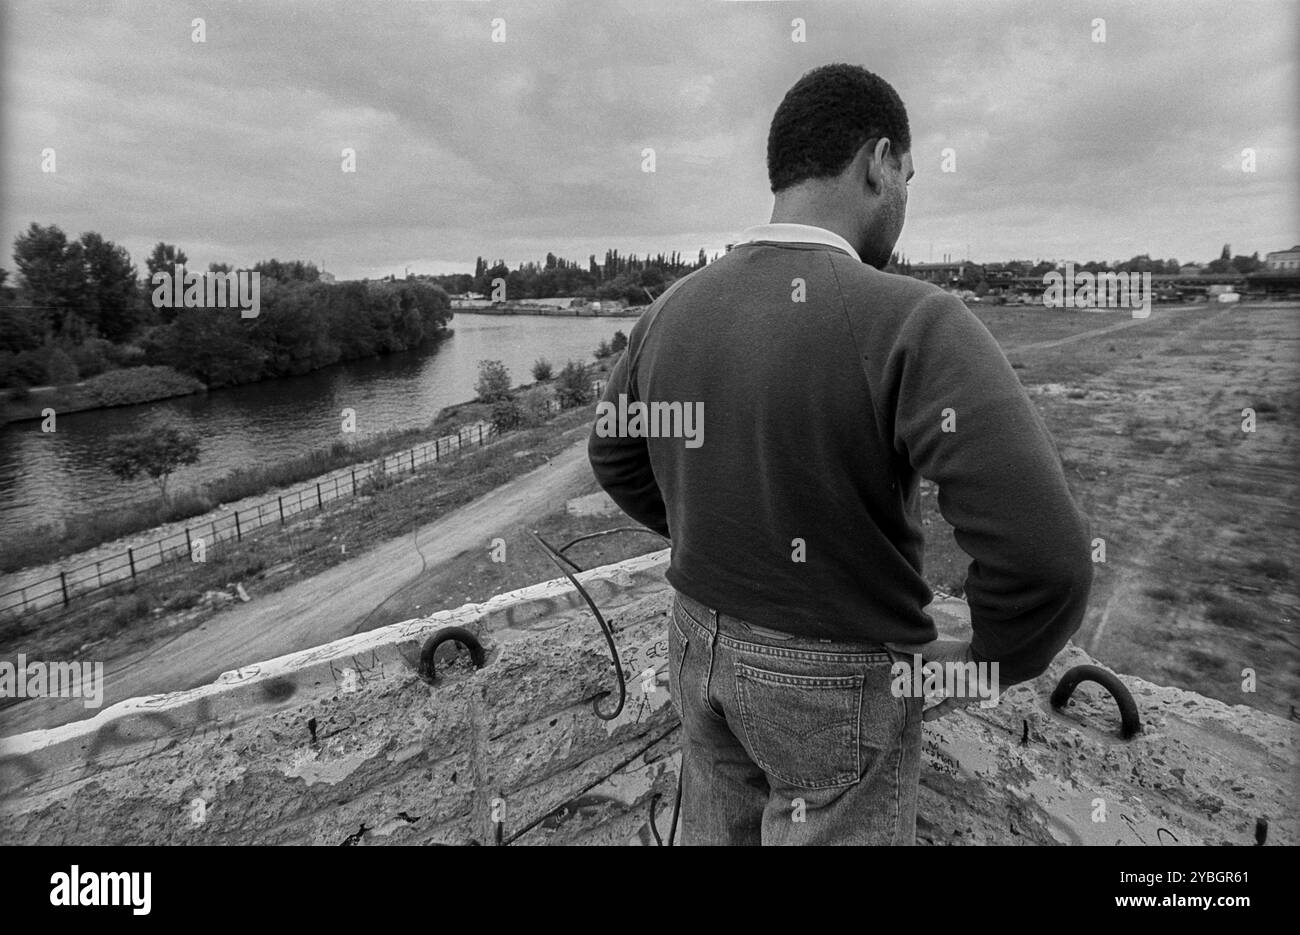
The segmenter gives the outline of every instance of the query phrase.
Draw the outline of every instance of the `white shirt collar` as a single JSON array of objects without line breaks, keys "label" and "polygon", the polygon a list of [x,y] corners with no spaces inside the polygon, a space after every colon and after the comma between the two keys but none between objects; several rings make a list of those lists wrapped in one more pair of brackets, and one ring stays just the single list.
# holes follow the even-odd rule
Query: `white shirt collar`
[{"label": "white shirt collar", "polygon": [[859,254],[845,238],[829,230],[816,226],[792,223],[770,223],[750,227],[743,231],[739,243],[759,241],[799,243],[816,243],[834,247],[847,253],[855,259],[861,260]]}]

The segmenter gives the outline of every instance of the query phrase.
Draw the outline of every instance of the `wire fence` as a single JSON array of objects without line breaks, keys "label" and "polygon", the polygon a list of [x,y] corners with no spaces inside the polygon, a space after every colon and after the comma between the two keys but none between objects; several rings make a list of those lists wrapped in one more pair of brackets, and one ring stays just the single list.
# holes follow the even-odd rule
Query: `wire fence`
[{"label": "wire fence", "polygon": [[[238,541],[268,525],[285,525],[291,518],[310,511],[323,511],[328,503],[360,494],[384,479],[411,473],[459,454],[466,447],[482,447],[497,434],[490,422],[478,422],[461,428],[456,433],[332,473],[311,483],[226,514],[185,527],[182,531],[127,549],[122,553],[68,569],[0,594],[0,616],[67,605],[76,598],[123,581],[133,580],[144,571],[170,562],[195,560],[218,542]],[[560,408],[555,399],[547,399],[547,412],[556,412]],[[592,385],[599,395],[602,382]]]}]

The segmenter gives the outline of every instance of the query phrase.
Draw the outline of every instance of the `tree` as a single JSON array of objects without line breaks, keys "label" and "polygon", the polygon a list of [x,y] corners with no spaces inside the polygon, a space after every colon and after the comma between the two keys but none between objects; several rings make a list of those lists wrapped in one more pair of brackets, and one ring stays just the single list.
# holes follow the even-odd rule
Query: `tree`
[{"label": "tree", "polygon": [[252,343],[246,323],[234,314],[214,314],[210,309],[176,309],[177,315],[171,324],[156,330],[141,340],[150,363],[166,365],[197,378],[212,388],[251,382],[261,379],[269,353],[263,346]]},{"label": "tree", "polygon": [[160,241],[156,244],[146,262],[150,282],[155,273],[162,271],[172,275],[174,265],[178,264],[183,267],[187,264],[187,256],[180,248]]},{"label": "tree", "polygon": [[574,361],[569,361],[557,376],[555,385],[556,397],[562,409],[570,409],[589,403],[593,397],[588,375],[585,367]]},{"label": "tree", "polygon": [[195,433],[172,426],[165,426],[160,429],[150,430],[109,440],[105,463],[111,473],[123,481],[130,481],[142,474],[148,475],[158,488],[164,507],[169,506],[167,486],[171,474],[179,467],[196,463],[199,459],[199,439]]},{"label": "tree", "polygon": [[513,398],[513,390],[509,372],[502,362],[498,360],[479,360],[478,365],[479,376],[476,385],[476,392],[480,402],[491,403],[500,400]]},{"label": "tree", "polygon": [[535,381],[540,382],[549,381],[553,375],[553,369],[551,363],[544,359],[539,359],[532,365],[532,375]]},{"label": "tree", "polygon": [[602,339],[593,355],[598,359],[604,359],[610,356],[612,352],[608,341]]},{"label": "tree", "polygon": [[136,326],[137,292],[137,271],[127,250],[94,232],[85,232],[81,237],[85,281],[86,303],[84,315],[103,337],[116,344],[130,337]]},{"label": "tree", "polygon": [[[185,253],[178,247],[160,241],[156,244],[146,261],[147,275],[146,291],[151,295],[154,287],[153,276],[160,272],[172,277],[175,273],[174,266],[179,265],[183,271],[188,259]],[[175,305],[159,308],[156,313],[163,322],[170,323],[177,317],[178,309]],[[180,283],[173,283],[173,288],[178,287]]]},{"label": "tree", "polygon": [[1231,262],[1232,268],[1236,271],[1243,274],[1248,274],[1258,270],[1264,265],[1260,260],[1257,250],[1253,255],[1249,257],[1242,255],[1234,256]]},{"label": "tree", "polygon": [[628,341],[626,336],[621,330],[617,330],[610,342],[609,347],[611,354],[617,354],[626,349]]},{"label": "tree", "polygon": [[33,222],[26,232],[15,238],[13,254],[21,279],[22,288],[28,304],[38,307],[44,330],[66,336],[75,343],[84,331],[84,323],[77,314],[85,302],[86,284],[82,245],[76,241],[69,241],[63,231],[56,226],[43,227]]}]

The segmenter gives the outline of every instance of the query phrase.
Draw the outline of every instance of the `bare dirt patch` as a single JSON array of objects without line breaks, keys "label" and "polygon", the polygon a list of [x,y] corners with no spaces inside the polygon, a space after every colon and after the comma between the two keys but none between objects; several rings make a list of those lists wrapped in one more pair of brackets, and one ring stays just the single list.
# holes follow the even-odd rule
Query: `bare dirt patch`
[{"label": "bare dirt patch", "polygon": [[[1300,307],[1293,303],[1159,310],[1131,327],[1060,343],[1062,330],[1097,331],[1096,314],[982,310],[978,312],[1005,349],[1055,437],[1073,493],[1092,520],[1093,536],[1105,539],[1106,561],[1098,564],[1090,610],[1077,639],[1092,654],[1118,670],[1286,716],[1300,703],[1300,605],[1296,585],[1300,536]],[[927,496],[927,577],[950,590],[964,576],[967,560],[943,532],[945,525]],[[1243,408],[1255,410],[1255,432],[1243,431]],[[1245,690],[1253,671],[1256,691]]]}]

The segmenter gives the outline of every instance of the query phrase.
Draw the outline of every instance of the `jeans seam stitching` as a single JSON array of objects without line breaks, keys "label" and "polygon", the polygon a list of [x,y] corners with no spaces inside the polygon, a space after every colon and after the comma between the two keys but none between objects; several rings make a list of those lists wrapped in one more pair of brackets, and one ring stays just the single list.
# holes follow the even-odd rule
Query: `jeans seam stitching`
[{"label": "jeans seam stitching", "polygon": [[679,721],[684,725],[685,719],[685,694],[683,689],[681,676],[684,669],[689,642],[688,638],[673,615],[671,623],[680,647],[680,655],[676,671],[672,672],[673,681],[672,686],[674,692],[673,697],[677,700]]},{"label": "jeans seam stitching", "polygon": [[[900,837],[901,805],[901,766],[906,739],[907,719],[906,699],[901,697],[896,700],[902,704],[902,717],[899,729],[895,771],[895,814],[893,826],[892,839],[893,843],[897,844]],[[895,704],[896,711],[899,705]]]},{"label": "jeans seam stitching", "polygon": [[846,664],[874,665],[893,661],[892,657],[887,651],[855,653],[811,650],[796,650],[762,644],[751,643],[723,635],[718,638],[732,649],[760,655],[816,662],[842,662]]},{"label": "jeans seam stitching", "polygon": [[708,653],[708,669],[704,686],[703,700],[705,704],[715,717],[724,722],[726,721],[725,715],[717,710],[713,704],[710,696],[711,692],[712,679],[718,644],[717,640],[718,636],[716,630],[711,635]]}]

